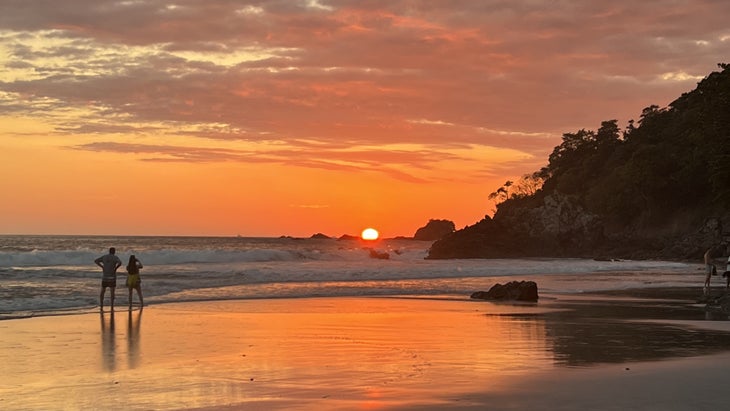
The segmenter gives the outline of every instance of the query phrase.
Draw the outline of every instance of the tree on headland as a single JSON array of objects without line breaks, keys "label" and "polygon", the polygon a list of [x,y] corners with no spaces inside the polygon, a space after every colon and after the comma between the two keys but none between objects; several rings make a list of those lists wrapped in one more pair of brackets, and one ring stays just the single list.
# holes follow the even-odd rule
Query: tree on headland
[{"label": "tree on headland", "polygon": [[583,129],[576,132],[564,134],[562,143],[555,148],[540,173],[545,180],[544,190],[570,195],[591,212],[624,224],[656,224],[672,214],[693,207],[718,208],[730,205],[730,151],[730,73],[722,63],[723,72],[710,74],[693,92],[684,94],[665,108],[653,105],[643,109],[636,128],[632,120],[622,134],[616,120],[604,121],[597,132]]},{"label": "tree on headland", "polygon": [[495,200],[500,203],[510,199],[526,197],[534,195],[542,186],[543,179],[538,171],[533,173],[524,175],[515,183],[509,180],[504,183],[502,187],[498,188],[496,191],[489,194],[488,199]]}]

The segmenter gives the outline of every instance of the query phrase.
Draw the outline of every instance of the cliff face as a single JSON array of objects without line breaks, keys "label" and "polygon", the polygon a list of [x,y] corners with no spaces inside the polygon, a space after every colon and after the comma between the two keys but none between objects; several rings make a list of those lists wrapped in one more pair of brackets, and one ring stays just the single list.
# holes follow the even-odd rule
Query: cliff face
[{"label": "cliff face", "polygon": [[528,192],[512,191],[515,187],[511,182],[498,191],[503,198],[494,216],[455,232],[434,243],[427,258],[574,257],[619,258],[701,259],[706,248],[730,241],[730,68],[722,64],[723,71],[712,73],[692,91],[683,95],[663,110],[654,105],[644,110],[637,128],[632,120],[622,133],[614,120],[603,122],[598,132],[582,130],[564,134],[563,141],[551,154],[547,166],[530,176],[531,180],[541,182],[541,188]]},{"label": "cliff face", "polygon": [[578,253],[591,246],[602,239],[603,234],[600,217],[590,212],[567,196],[560,193],[554,193],[543,197],[541,202],[532,207],[519,207],[505,208],[504,212],[499,215],[499,221],[508,227],[508,231],[521,233],[524,250],[530,255],[566,255],[570,253]]},{"label": "cliff face", "polygon": [[458,231],[434,243],[430,249],[428,258],[494,258],[509,257],[572,256],[583,255],[599,245],[604,239],[600,217],[589,212],[563,195],[555,194],[544,197],[538,205],[531,207],[518,207],[502,208],[493,220],[488,217],[476,224]]},{"label": "cliff face", "polygon": [[650,228],[627,227],[623,230],[609,229],[601,217],[590,213],[566,199],[547,198],[544,206],[535,208],[515,210],[511,215],[501,215],[494,219],[488,217],[475,224],[453,233],[435,242],[430,249],[427,259],[473,258],[570,257],[606,259],[632,259],[701,260],[704,252],[711,247],[719,247],[721,255],[730,242],[730,213],[720,217],[706,217],[700,213],[687,218],[691,223],[670,221],[666,224]]}]

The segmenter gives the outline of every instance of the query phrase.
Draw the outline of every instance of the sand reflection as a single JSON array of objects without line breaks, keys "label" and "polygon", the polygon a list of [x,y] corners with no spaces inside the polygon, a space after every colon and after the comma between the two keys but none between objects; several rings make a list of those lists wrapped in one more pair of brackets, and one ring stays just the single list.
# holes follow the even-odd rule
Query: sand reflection
[{"label": "sand reflection", "polygon": [[109,311],[108,316],[103,312],[100,313],[101,327],[102,366],[105,371],[111,372],[116,370],[116,356],[115,315],[114,311]]},{"label": "sand reflection", "polygon": [[[268,311],[238,315],[233,328],[229,317],[211,313],[203,319],[201,313],[189,323],[190,329],[178,330],[197,337],[176,342],[177,355],[196,357],[196,383],[186,380],[189,404],[204,403],[210,396],[211,390],[227,386],[237,392],[227,394],[228,398],[266,396],[267,389],[284,387],[292,397],[332,398],[352,395],[372,399],[383,397],[401,399],[403,403],[416,402],[434,389],[463,392],[478,384],[497,390],[509,384],[517,377],[538,369],[549,369],[554,363],[552,348],[547,341],[545,323],[540,317],[526,315],[542,309],[535,307],[496,307],[491,305],[435,300],[429,301],[369,298],[357,299],[282,301],[266,302]],[[197,359],[203,351],[209,356],[209,367],[201,367]],[[230,312],[246,305],[230,303],[218,309]],[[526,313],[525,317],[495,314],[502,310],[507,314]]]},{"label": "sand reflection", "polygon": [[699,331],[691,328],[673,326],[659,319],[686,320],[698,321],[705,318],[705,312],[693,306],[693,301],[667,303],[661,300],[635,299],[613,300],[609,299],[584,301],[565,297],[562,302],[557,303],[563,310],[542,314],[547,330],[547,341],[555,356],[555,364],[561,366],[588,366],[598,364],[667,359],[675,357],[694,356],[726,351],[729,347],[727,333],[708,330]]},{"label": "sand reflection", "polygon": [[[521,401],[537,392],[543,400],[552,398],[554,388],[568,392],[583,381],[580,373],[597,363],[618,363],[630,361],[633,365],[608,368],[609,373],[619,369],[623,384],[630,367],[633,377],[637,361],[698,355],[727,350],[728,326],[714,330],[685,327],[662,322],[668,308],[673,320],[703,314],[701,310],[679,310],[676,303],[669,305],[624,301],[555,301],[533,305],[516,305],[433,298],[342,298],[182,303],[146,309],[144,342],[141,338],[141,311],[131,311],[118,336],[113,313],[101,314],[101,365],[97,364],[98,338],[94,316],[64,316],[2,322],[0,332],[0,372],[15,384],[0,387],[3,409],[119,409],[121,397],[127,409],[264,409],[268,410],[313,409],[424,409],[462,405],[467,409],[490,409],[491,400]],[[593,396],[587,395],[585,406],[572,409],[589,409]],[[604,405],[615,393],[609,390]],[[569,384],[560,380],[571,375]],[[516,406],[509,409],[541,408]]]},{"label": "sand reflection", "polygon": [[132,369],[138,367],[140,356],[140,340],[141,336],[140,331],[141,327],[142,309],[135,311],[129,310],[128,315],[127,342],[128,368]]}]

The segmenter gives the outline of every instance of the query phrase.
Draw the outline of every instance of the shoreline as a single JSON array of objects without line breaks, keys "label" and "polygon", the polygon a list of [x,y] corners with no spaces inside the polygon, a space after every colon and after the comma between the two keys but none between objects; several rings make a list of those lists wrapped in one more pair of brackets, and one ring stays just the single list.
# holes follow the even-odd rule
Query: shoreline
[{"label": "shoreline", "polygon": [[[703,304],[730,294],[723,286],[713,286],[709,296],[704,295],[702,287],[682,285],[683,286],[656,286],[577,291],[539,291],[540,299],[538,303],[547,304],[550,300],[563,299],[626,299],[671,300],[684,304],[690,303]],[[349,295],[305,295],[300,297],[284,296],[243,297],[239,298],[217,298],[171,301],[155,301],[155,297],[147,297],[147,303],[144,307],[163,306],[173,304],[214,304],[219,302],[236,301],[244,302],[253,301],[322,299],[326,298],[337,299],[360,298],[393,298],[426,299],[464,301],[472,301],[467,294],[377,294]],[[99,313],[99,304],[80,307],[54,308],[45,310],[32,310],[0,312],[0,325],[3,321],[47,317],[59,317]],[[118,302],[115,306],[115,312],[128,312],[126,296],[122,291],[117,291],[117,298]],[[510,276],[490,278],[496,282],[508,282],[515,280]],[[490,301],[495,304],[521,304],[515,301]],[[606,272],[602,274],[636,274],[635,272]],[[135,299],[133,306],[135,310],[139,309],[139,302]],[[104,306],[104,312],[110,312],[108,304]],[[551,276],[565,276],[560,274],[547,274]]]},{"label": "shoreline", "polygon": [[[726,364],[730,363],[730,321],[706,319],[703,309],[688,299],[590,293],[577,295],[548,294],[535,304],[494,303],[466,298],[397,296],[243,300],[154,304],[143,309],[123,310],[0,321],[0,371],[10,383],[0,386],[0,409],[265,409],[338,410],[369,408],[390,410],[431,409],[612,409],[683,409],[722,408],[730,399],[724,388]],[[679,294],[693,295],[693,288]]]}]

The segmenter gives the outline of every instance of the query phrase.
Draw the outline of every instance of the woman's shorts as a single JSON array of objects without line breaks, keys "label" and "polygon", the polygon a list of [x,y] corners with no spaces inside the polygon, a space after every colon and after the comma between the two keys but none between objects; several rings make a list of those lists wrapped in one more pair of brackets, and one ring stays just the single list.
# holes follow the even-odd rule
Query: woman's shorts
[{"label": "woman's shorts", "polygon": [[139,275],[140,274],[129,274],[127,278],[126,284],[128,288],[134,288],[140,285],[141,283],[141,279]]}]

